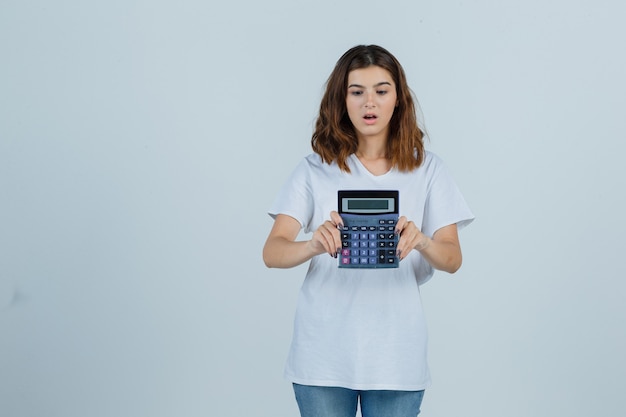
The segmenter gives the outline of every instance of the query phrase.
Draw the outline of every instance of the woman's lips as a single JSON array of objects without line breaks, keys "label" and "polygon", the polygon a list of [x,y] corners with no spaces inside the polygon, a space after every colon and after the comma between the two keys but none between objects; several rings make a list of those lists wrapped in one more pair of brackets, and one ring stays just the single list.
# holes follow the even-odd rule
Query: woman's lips
[{"label": "woman's lips", "polygon": [[368,114],[363,117],[363,119],[365,124],[370,125],[375,124],[377,120],[377,116],[375,115]]}]

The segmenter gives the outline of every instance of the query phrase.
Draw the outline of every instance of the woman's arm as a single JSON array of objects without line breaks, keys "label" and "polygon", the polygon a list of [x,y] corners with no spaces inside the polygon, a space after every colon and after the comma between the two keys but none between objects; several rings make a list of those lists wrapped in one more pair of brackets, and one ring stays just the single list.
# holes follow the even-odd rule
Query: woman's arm
[{"label": "woman's arm", "polygon": [[412,221],[407,221],[406,217],[400,217],[396,230],[400,231],[400,238],[397,249],[399,258],[404,259],[412,249],[418,250],[433,268],[451,273],[456,272],[460,267],[462,263],[462,257],[457,228],[456,224],[451,224],[440,229],[435,232],[432,239],[422,233]]},{"label": "woman's arm", "polygon": [[335,212],[331,212],[331,219],[323,223],[313,234],[311,240],[305,241],[295,241],[301,227],[299,222],[292,217],[282,214],[278,214],[263,249],[263,259],[267,267],[274,268],[290,268],[301,264],[311,259],[312,257],[326,252],[335,257],[341,248],[341,237],[337,225],[341,223],[341,217]]}]

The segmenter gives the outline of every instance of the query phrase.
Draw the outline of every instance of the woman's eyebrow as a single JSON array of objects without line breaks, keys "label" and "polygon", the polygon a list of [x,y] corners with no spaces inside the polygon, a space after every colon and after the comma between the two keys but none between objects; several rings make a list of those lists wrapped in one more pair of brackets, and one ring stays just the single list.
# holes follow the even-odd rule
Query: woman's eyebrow
[{"label": "woman's eyebrow", "polygon": [[[383,85],[387,85],[391,86],[391,83],[386,81],[382,81],[374,85],[374,87],[378,87]],[[360,88],[365,88],[364,86],[357,84],[351,84],[347,87],[349,88],[353,87]]]}]

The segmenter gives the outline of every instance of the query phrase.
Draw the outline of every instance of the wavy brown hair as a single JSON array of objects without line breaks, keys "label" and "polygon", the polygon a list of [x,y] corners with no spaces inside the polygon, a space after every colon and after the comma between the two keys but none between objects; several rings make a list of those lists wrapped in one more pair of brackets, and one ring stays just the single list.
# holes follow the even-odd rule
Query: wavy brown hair
[{"label": "wavy brown hair", "polygon": [[319,114],[311,141],[312,148],[328,165],[335,160],[342,171],[351,172],[346,162],[349,155],[357,151],[358,143],[356,133],[347,113],[346,103],[348,76],[351,71],[372,66],[378,66],[388,71],[391,75],[395,84],[398,104],[390,121],[386,156],[399,171],[410,171],[420,166],[424,157],[424,135],[417,122],[416,108],[411,90],[408,86],[403,68],[395,57],[385,49],[376,45],[359,45],[350,49],[339,59],[326,84],[326,89],[321,102]]}]

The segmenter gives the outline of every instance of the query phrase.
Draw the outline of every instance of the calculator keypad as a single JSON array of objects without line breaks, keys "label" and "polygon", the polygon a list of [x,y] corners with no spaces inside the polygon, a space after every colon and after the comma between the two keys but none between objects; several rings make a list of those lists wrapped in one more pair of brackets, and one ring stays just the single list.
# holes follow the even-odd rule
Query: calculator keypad
[{"label": "calculator keypad", "polygon": [[353,218],[343,214],[344,226],[341,231],[342,247],[339,259],[339,267],[348,268],[397,268],[399,263],[396,254],[396,246],[399,238],[395,233],[397,218],[386,216],[357,216]]}]

